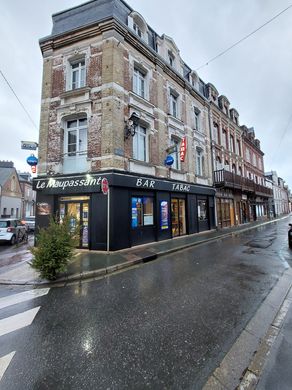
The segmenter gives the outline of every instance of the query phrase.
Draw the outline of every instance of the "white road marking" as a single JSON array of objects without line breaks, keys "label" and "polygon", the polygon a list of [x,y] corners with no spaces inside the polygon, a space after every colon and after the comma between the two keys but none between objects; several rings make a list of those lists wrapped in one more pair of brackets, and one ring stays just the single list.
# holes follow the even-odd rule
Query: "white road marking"
[{"label": "white road marking", "polygon": [[40,306],[37,307],[29,310],[28,310],[22,313],[17,314],[0,320],[0,336],[2,336],[9,333],[27,326],[31,324],[40,308]]},{"label": "white road marking", "polygon": [[2,378],[13,357],[14,357],[15,351],[13,351],[13,352],[0,358],[0,382]]},{"label": "white road marking", "polygon": [[36,298],[46,295],[49,291],[51,289],[47,288],[43,288],[45,289],[38,289],[30,290],[1,298],[0,299],[0,309],[2,309],[9,306],[27,301]]}]

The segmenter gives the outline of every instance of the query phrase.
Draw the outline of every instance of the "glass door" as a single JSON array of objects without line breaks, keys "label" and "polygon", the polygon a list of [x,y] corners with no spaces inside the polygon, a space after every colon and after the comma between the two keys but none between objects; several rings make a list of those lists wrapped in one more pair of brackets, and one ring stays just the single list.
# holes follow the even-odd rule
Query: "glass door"
[{"label": "glass door", "polygon": [[61,222],[65,215],[69,215],[70,219],[70,225],[73,230],[79,224],[79,240],[78,247],[83,248],[88,248],[89,244],[89,197],[60,197],[59,212]]},{"label": "glass door", "polygon": [[186,233],[186,218],[185,205],[185,201],[186,200],[182,199],[173,198],[171,201],[171,210],[172,232],[172,236],[174,237],[187,234]]}]

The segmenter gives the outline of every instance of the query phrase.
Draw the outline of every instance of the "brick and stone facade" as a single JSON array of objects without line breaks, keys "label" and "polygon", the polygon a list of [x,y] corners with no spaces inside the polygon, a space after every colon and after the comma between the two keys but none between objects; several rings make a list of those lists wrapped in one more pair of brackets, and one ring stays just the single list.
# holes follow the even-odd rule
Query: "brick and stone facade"
[{"label": "brick and stone facade", "polygon": [[[106,178],[113,192],[112,203],[118,194],[116,184],[121,174],[127,175],[125,183],[133,177],[146,183],[148,179],[155,182],[149,193],[153,212],[144,215],[146,226],[134,226],[131,222],[135,211],[131,205],[135,198],[147,202],[146,184],[140,192],[129,187],[120,196],[125,197],[124,206],[128,212],[124,214],[125,224],[136,238],[125,239],[123,243],[109,245],[113,249],[208,229],[215,227],[214,212],[214,200],[209,119],[209,105],[206,86],[196,73],[185,64],[173,39],[165,35],[160,36],[152,30],[141,15],[134,11],[122,0],[111,0],[106,3],[96,0],[53,15],[53,29],[51,35],[39,41],[44,60],[39,148],[38,180],[35,184],[38,194],[38,203],[50,203],[50,212],[59,212],[63,205],[62,195],[66,192],[73,202],[77,200],[63,180],[70,177],[82,193],[79,183],[89,183],[85,177]],[[88,247],[105,249],[104,227],[107,222],[101,219],[102,227],[89,222],[91,238]],[[97,201],[104,208],[104,199],[99,197],[100,187],[91,192],[86,188],[89,207],[92,213]],[[132,136],[125,133],[131,124],[129,120],[134,113],[139,116],[139,124]],[[160,202],[166,202],[168,218],[161,229]],[[164,163],[170,149],[175,144],[177,149],[170,152],[175,161],[171,168]],[[60,183],[62,190],[50,194],[43,189],[58,185],[53,183]],[[113,222],[111,234],[115,232],[115,219],[118,215],[115,205],[111,204]],[[186,145],[185,158],[180,162],[180,149],[182,142]],[[48,222],[45,216],[39,216],[37,222],[41,227]],[[77,126],[73,132],[70,126]],[[78,213],[84,209],[80,206]]]}]

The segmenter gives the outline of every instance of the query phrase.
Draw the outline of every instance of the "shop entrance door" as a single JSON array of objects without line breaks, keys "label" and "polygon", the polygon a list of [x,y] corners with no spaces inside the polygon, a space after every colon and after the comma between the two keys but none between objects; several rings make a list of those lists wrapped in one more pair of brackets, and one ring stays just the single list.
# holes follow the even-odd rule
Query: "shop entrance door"
[{"label": "shop entrance door", "polygon": [[73,230],[79,223],[80,228],[79,235],[79,239],[78,248],[88,248],[89,246],[89,197],[85,196],[79,197],[75,197],[61,197],[59,202],[59,206],[60,220],[62,220],[66,214],[70,216],[70,224]]},{"label": "shop entrance door", "polygon": [[171,203],[171,209],[172,231],[172,236],[174,237],[187,234],[186,233],[186,220],[185,205],[185,201],[184,199],[172,198]]}]

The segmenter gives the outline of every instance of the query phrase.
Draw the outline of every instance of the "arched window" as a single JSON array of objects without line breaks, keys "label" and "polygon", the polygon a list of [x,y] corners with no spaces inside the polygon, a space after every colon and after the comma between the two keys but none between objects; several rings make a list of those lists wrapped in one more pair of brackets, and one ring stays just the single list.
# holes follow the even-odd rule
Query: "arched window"
[{"label": "arched window", "polygon": [[237,173],[236,169],[236,165],[234,164],[232,164],[232,173],[236,174]]},{"label": "arched window", "polygon": [[242,168],[240,167],[239,166],[238,171],[239,175],[242,176]]},{"label": "arched window", "polygon": [[221,160],[219,156],[217,156],[216,159],[216,170],[218,170],[222,169],[222,164]]},{"label": "arched window", "polygon": [[225,160],[224,169],[228,171],[230,170],[230,166],[228,160]]},{"label": "arched window", "polygon": [[128,24],[130,28],[134,31],[137,36],[146,41],[147,41],[147,34],[148,30],[147,25],[145,21],[141,15],[135,11],[131,13],[128,18]]}]

